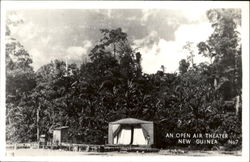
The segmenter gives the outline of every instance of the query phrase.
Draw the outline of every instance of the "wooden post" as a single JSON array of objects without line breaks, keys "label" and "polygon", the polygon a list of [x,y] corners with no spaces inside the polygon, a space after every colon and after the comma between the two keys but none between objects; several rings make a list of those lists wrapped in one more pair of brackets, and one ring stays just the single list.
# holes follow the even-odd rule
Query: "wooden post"
[{"label": "wooden post", "polygon": [[131,129],[131,138],[130,145],[132,145],[133,143],[134,138],[133,140],[134,132],[134,126],[132,126]]}]

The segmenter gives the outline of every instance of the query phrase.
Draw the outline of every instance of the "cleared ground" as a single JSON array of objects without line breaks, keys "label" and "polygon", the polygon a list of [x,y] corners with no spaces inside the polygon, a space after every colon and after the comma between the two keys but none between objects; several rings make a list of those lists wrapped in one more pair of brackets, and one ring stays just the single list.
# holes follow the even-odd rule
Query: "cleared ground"
[{"label": "cleared ground", "polygon": [[6,156],[72,156],[91,155],[104,155],[111,156],[122,155],[127,156],[125,155],[132,156],[130,155],[141,156],[147,156],[162,155],[185,156],[233,156],[239,156],[241,155],[241,151],[187,151],[189,152],[170,150],[160,150],[159,152],[155,153],[127,152],[79,152],[60,150],[40,149],[18,149],[16,150],[7,150],[6,152]]}]

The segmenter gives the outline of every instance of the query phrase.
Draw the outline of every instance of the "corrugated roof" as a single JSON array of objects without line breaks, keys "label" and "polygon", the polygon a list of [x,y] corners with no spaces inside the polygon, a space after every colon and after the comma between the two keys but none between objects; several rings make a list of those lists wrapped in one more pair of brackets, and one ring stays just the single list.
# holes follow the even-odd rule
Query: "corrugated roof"
[{"label": "corrugated roof", "polygon": [[125,119],[121,119],[113,122],[109,122],[112,124],[151,124],[154,122],[150,121],[146,121],[138,119],[132,118],[123,118]]}]

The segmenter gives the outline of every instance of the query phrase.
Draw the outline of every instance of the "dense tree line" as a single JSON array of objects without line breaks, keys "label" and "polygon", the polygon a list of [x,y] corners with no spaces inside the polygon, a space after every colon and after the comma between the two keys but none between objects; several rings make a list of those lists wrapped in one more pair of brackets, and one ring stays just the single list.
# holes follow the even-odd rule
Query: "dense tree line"
[{"label": "dense tree line", "polygon": [[[69,125],[69,137],[72,142],[103,144],[107,135],[109,122],[123,118],[130,117],[153,121],[156,126],[156,146],[164,148],[176,145],[176,141],[164,138],[167,132],[211,133],[228,133],[231,138],[236,138],[241,141],[241,85],[242,77],[240,36],[236,29],[240,21],[240,14],[238,10],[226,9],[217,9],[207,11],[207,16],[214,30],[209,39],[198,44],[199,54],[211,59],[211,63],[194,64],[192,60],[180,60],[179,73],[165,73],[164,69],[150,75],[142,72],[141,62],[142,57],[140,52],[132,48],[126,34],[120,29],[101,29],[102,37],[89,53],[90,61],[84,63],[79,67],[75,64],[69,64],[59,60],[54,60],[40,68],[35,73],[31,65],[32,61],[28,53],[20,43],[11,37],[11,32],[8,28],[8,22],[6,35],[9,40],[6,47],[6,140],[12,142],[23,142],[36,141],[40,134],[46,134],[49,138],[54,127]],[[225,141],[220,140],[220,144],[229,147]],[[240,141],[237,146],[242,146]]]}]

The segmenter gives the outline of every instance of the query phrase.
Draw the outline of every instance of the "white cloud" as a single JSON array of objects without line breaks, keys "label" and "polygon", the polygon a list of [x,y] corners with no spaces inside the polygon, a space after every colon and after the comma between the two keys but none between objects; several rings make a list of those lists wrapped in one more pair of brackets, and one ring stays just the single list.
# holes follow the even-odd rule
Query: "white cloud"
[{"label": "white cloud", "polygon": [[10,13],[7,15],[9,20],[12,22],[19,22],[20,20],[24,20],[24,16],[22,14],[18,13],[17,13],[13,12],[15,13]]},{"label": "white cloud", "polygon": [[[143,39],[137,40],[133,42],[138,46],[145,45],[138,50],[142,53],[142,62],[143,72],[148,73],[154,73],[160,70],[161,65],[164,65],[166,68],[166,72],[177,72],[179,65],[179,60],[187,58],[187,53],[183,50],[183,46],[185,45],[187,41],[193,42],[195,46],[194,47],[194,51],[196,55],[193,61],[197,64],[204,61],[208,61],[208,59],[201,56],[197,54],[198,52],[196,46],[199,42],[207,40],[209,36],[212,32],[212,28],[211,28],[209,23],[203,23],[199,24],[182,25],[176,30],[175,35],[175,41],[167,41],[163,39],[152,41],[148,41],[155,37],[154,32],[151,32],[148,36]],[[153,42],[153,46],[149,47],[147,42]]]},{"label": "white cloud", "polygon": [[207,23],[209,22],[205,22],[203,23],[197,24],[193,24],[181,25],[177,30],[175,33],[176,41],[178,41],[178,43],[184,43],[188,41],[196,43],[207,40],[209,35],[211,35],[212,31],[211,24]]},{"label": "white cloud", "polygon": [[73,57],[78,57],[85,51],[86,51],[83,47],[77,46],[71,46],[69,47],[68,47],[66,51],[68,55],[72,56]]},{"label": "white cloud", "polygon": [[42,37],[41,39],[41,43],[45,45],[48,45],[49,42],[52,38],[49,36],[45,36],[47,37]]},{"label": "white cloud", "polygon": [[[32,12],[24,11],[21,12],[26,19],[23,24],[19,24],[12,33],[15,33],[14,37],[25,47],[33,57],[34,65],[35,69],[47,63],[52,59],[68,60],[79,64],[83,59],[87,57],[88,52],[92,45],[92,42],[96,42],[100,37],[99,28],[106,24],[108,26],[113,28],[117,26],[122,27],[124,31],[126,31],[132,39],[138,39],[134,41],[142,55],[142,65],[145,73],[153,73],[159,70],[161,65],[166,66],[166,72],[172,72],[177,70],[179,65],[179,60],[187,57],[183,53],[182,48],[186,41],[191,41],[195,43],[206,40],[210,31],[210,24],[206,23],[201,23],[206,19],[202,19],[205,15],[205,11],[191,11],[190,9],[184,10],[180,10],[147,9],[145,10],[135,10],[131,11],[115,10],[95,10],[95,12],[71,11],[58,11],[48,12],[40,10]],[[126,18],[131,21],[121,21],[122,16],[128,17]],[[15,16],[11,19],[15,20],[21,17]],[[74,20],[71,16],[75,16]],[[195,24],[188,24],[190,23],[197,23]]]},{"label": "white cloud", "polygon": [[32,39],[36,36],[37,36],[39,27],[38,27],[34,24],[32,22],[28,22],[28,23],[21,24],[16,27],[11,28],[12,34],[18,37],[18,38],[22,38],[22,42],[24,42],[24,43]]},{"label": "white cloud", "polygon": [[143,50],[141,51],[142,55],[142,63],[143,71],[146,73],[154,73],[158,70],[160,70],[161,65],[164,65],[166,67],[166,71],[169,72],[174,72],[179,67],[175,65],[179,64],[178,63],[178,61],[181,57],[181,54],[176,51],[178,48],[174,41],[166,41],[163,39],[161,39],[158,44],[154,44],[152,48],[150,49]]},{"label": "white cloud", "polygon": [[204,9],[204,7],[202,8],[196,8],[193,10],[189,9],[191,8],[185,9],[180,10],[180,13],[183,15],[190,21],[196,22],[201,20],[205,18],[206,18],[206,13],[207,9]]},{"label": "white cloud", "polygon": [[41,64],[40,63],[44,64],[49,62],[47,61],[50,60],[46,57],[43,56],[45,55],[42,55],[40,51],[36,49],[31,49],[29,52],[31,57],[33,61],[32,65],[34,68],[34,70],[38,70],[36,69],[40,68]]},{"label": "white cloud", "polygon": [[89,50],[92,45],[93,44],[89,41],[87,40],[82,42],[82,46],[72,46],[65,48],[59,45],[54,45],[53,48],[52,46],[48,52],[45,52],[36,48],[32,48],[29,52],[31,56],[32,57],[34,70],[37,70],[42,65],[44,65],[48,63],[52,60],[56,59],[64,61],[68,60],[67,61],[70,63],[80,63],[82,62],[84,57],[87,57],[88,50]]},{"label": "white cloud", "polygon": [[[193,42],[194,46],[193,48],[195,55],[194,61],[197,65],[198,64],[202,62],[209,61],[209,59],[204,57],[200,55],[198,55],[198,51],[197,44],[202,41],[206,41],[209,37],[212,34],[213,30],[211,26],[212,25],[207,22],[202,23],[198,24],[183,25],[179,27],[175,34],[177,43],[182,45],[181,49],[189,40],[189,42]],[[181,51],[187,54],[187,51]]]},{"label": "white cloud", "polygon": [[143,16],[141,17],[141,21],[144,22],[146,22],[148,19],[150,15],[155,15],[156,13],[156,11],[152,9],[143,9],[142,12],[143,12]]},{"label": "white cloud", "polygon": [[83,57],[87,57],[88,51],[89,49],[92,45],[91,41],[85,40],[84,42],[83,40],[82,46],[71,46],[66,49],[66,52],[65,57],[71,61],[79,61],[83,59]]},{"label": "white cloud", "polygon": [[[158,42],[159,40],[159,36],[157,32],[153,30],[154,31],[152,31],[145,37],[141,39],[134,40],[134,42],[135,46],[139,47],[143,47],[144,49],[145,50],[150,50],[154,44]],[[148,51],[144,51],[146,52]]]}]

